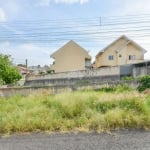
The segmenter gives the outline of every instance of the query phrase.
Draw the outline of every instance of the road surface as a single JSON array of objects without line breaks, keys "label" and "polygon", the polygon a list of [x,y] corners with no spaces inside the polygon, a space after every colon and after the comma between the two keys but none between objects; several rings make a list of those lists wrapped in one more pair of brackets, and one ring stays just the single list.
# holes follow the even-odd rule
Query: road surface
[{"label": "road surface", "polygon": [[0,150],[150,150],[150,133],[149,131],[137,130],[125,130],[123,131],[117,131],[107,134],[109,133],[103,133],[99,134],[95,133],[89,133],[87,134],[83,133],[73,134],[75,133],[65,134],[53,134],[49,135],[40,133],[36,134],[34,133],[26,135],[17,135],[9,137],[0,137]]}]

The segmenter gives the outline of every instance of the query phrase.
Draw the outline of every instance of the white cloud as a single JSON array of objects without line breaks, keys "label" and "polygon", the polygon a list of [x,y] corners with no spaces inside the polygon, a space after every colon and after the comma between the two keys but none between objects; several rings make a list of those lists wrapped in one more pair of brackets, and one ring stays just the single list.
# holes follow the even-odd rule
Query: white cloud
[{"label": "white cloud", "polygon": [[126,0],[125,5],[126,12],[127,11],[132,13],[133,12],[138,13],[140,10],[140,14],[142,12],[149,12],[150,10],[150,1],[148,0],[131,0],[133,1],[129,0]]},{"label": "white cloud", "polygon": [[42,46],[34,44],[35,43],[26,43],[24,44],[18,45],[16,48],[16,58],[28,59],[29,63],[29,65],[36,65],[40,64],[41,65],[46,65],[44,64],[49,65],[50,63],[50,49],[47,47]]},{"label": "white cloud", "polygon": [[0,18],[2,18],[2,20],[6,21],[7,18],[7,21],[11,21],[17,19],[22,16],[24,17],[24,15],[26,11],[28,12],[27,8],[28,10],[28,8],[25,6],[30,5],[28,1],[31,1],[29,0],[0,0]]},{"label": "white cloud", "polygon": [[10,46],[10,42],[9,41],[5,41],[0,43],[0,47],[9,47]]},{"label": "white cloud", "polygon": [[3,9],[1,7],[0,10],[0,22],[5,22],[6,20],[6,15]]},{"label": "white cloud", "polygon": [[118,4],[116,0],[116,5],[118,5],[119,3],[120,8],[119,8],[115,10],[114,9],[113,16],[115,12],[118,15],[130,14],[138,14],[149,13],[150,11],[150,1],[148,0],[125,0],[122,2],[123,1],[119,1]]},{"label": "white cloud", "polygon": [[41,48],[31,43],[26,43],[19,46],[20,49],[23,49],[29,52],[32,51],[40,50]]},{"label": "white cloud", "polygon": [[36,65],[48,65],[53,62],[50,59],[50,55],[51,51],[49,47],[44,46],[40,45],[37,45],[33,43],[23,43],[18,45],[8,41],[4,41],[6,42],[0,42],[0,53],[4,54],[8,54],[11,55],[12,58],[14,63],[18,64],[20,63],[24,64],[25,63],[25,59],[28,59],[28,64],[29,66]]},{"label": "white cloud", "polygon": [[67,4],[78,3],[83,4],[88,2],[88,0],[53,0],[54,2],[59,3],[69,3]]},{"label": "white cloud", "polygon": [[52,2],[57,4],[60,3],[70,4],[77,3],[83,4],[88,2],[90,0],[39,0],[39,1],[38,5],[47,6]]}]

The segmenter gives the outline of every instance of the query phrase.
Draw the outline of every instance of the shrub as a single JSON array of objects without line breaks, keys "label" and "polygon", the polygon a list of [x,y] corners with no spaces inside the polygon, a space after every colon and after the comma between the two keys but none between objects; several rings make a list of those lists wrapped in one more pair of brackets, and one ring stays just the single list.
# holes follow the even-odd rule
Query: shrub
[{"label": "shrub", "polygon": [[0,55],[0,84],[11,84],[15,83],[21,79],[22,78],[17,68],[13,66],[11,60],[10,61],[10,56],[5,55],[1,54]]},{"label": "shrub", "polygon": [[127,81],[131,81],[135,79],[131,76],[125,76],[120,79]]},{"label": "shrub", "polygon": [[116,92],[121,92],[132,91],[133,89],[126,84],[122,84],[124,85],[118,85],[116,88]]},{"label": "shrub", "polygon": [[121,92],[130,91],[133,89],[126,84],[118,84],[120,85],[113,86],[111,85],[107,87],[103,87],[95,90],[96,91],[109,92],[107,93],[116,92]]},{"label": "shrub", "polygon": [[139,77],[140,85],[139,84],[138,89],[140,92],[146,90],[146,89],[150,89],[150,75],[145,76]]}]

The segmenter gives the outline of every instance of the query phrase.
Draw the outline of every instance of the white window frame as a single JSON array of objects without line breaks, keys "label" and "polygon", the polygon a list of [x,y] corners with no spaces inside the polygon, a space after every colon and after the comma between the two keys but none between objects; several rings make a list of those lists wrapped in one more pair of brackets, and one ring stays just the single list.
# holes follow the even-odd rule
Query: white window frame
[{"label": "white window frame", "polygon": [[129,57],[129,60],[136,60],[136,55],[129,55],[128,59]]},{"label": "white window frame", "polygon": [[113,61],[114,59],[114,55],[109,55],[108,58],[109,61]]}]

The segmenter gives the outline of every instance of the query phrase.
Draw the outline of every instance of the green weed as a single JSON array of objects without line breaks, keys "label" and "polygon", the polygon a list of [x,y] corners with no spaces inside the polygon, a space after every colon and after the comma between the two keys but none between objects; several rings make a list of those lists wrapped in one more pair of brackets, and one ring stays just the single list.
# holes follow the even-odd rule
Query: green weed
[{"label": "green weed", "polygon": [[123,89],[110,92],[106,91],[99,91],[89,90],[53,95],[45,95],[43,94],[31,95],[27,97],[17,96],[10,98],[0,98],[0,133],[16,133],[21,132],[44,131],[49,131],[53,132],[58,131],[87,131],[92,130],[101,131],[114,129],[131,127],[134,128],[146,128],[150,129],[150,99],[149,95],[143,94],[136,91],[130,90],[126,90],[122,92]]}]

